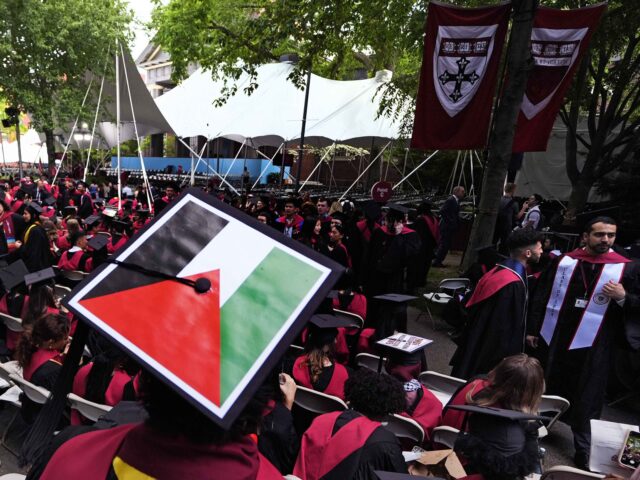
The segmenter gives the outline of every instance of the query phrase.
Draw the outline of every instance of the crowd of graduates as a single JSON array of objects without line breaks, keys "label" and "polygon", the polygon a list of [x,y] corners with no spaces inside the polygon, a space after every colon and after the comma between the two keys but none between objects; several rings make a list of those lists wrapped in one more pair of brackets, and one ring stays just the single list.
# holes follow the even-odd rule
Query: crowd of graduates
[{"label": "crowd of graduates", "polygon": [[[173,391],[138,366],[117,347],[92,330],[81,367],[73,383],[73,392],[91,401],[115,407],[94,425],[75,410],[70,414],[70,425],[54,438],[43,456],[35,460],[27,478],[141,478],[220,478],[278,478],[291,473],[303,479],[378,479],[376,471],[423,474],[423,465],[405,460],[401,452],[414,446],[402,443],[380,423],[393,413],[414,419],[426,433],[422,449],[437,449],[430,436],[434,428],[445,424],[467,433],[455,444],[470,478],[515,479],[540,470],[537,411],[545,385],[541,362],[522,353],[495,360],[482,377],[471,380],[445,405],[419,381],[419,373],[427,369],[423,350],[411,354],[387,352],[381,373],[358,366],[356,356],[361,353],[381,354],[375,343],[397,332],[407,332],[407,299],[425,284],[440,237],[438,221],[427,200],[409,210],[405,205],[343,202],[323,197],[232,196],[225,192],[209,191],[213,195],[342,265],[343,275],[285,357],[230,429],[222,430]],[[23,333],[6,331],[4,357],[17,360],[25,379],[50,390],[54,385],[77,320],[61,306],[54,284],[73,286],[73,280],[63,272],[90,272],[102,264],[179,195],[178,185],[170,184],[163,189],[152,188],[153,202],[149,206],[145,190],[125,187],[120,201],[115,188],[87,184],[67,178],[55,185],[26,178],[0,186],[1,232],[0,259],[17,280],[9,283],[0,275],[5,292],[0,303],[0,312],[22,319]],[[350,409],[314,418],[293,403],[299,386],[344,399]],[[489,417],[481,413],[470,415],[446,407],[466,405],[504,409],[521,413],[525,418]],[[40,407],[26,400],[21,411],[25,420],[32,423]],[[399,302],[388,294],[404,296]]]}]

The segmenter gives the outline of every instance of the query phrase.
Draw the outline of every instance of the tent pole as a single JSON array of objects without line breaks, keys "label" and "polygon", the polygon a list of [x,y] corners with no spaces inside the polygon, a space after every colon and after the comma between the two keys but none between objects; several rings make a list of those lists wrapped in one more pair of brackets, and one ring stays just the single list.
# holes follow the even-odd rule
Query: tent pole
[{"label": "tent pole", "polygon": [[282,190],[284,183],[284,179],[285,167],[286,157],[287,143],[285,140],[284,145],[282,152],[282,159],[280,171],[279,188],[279,190]]},{"label": "tent pole", "polygon": [[[88,150],[88,155],[83,177],[83,181],[85,183],[88,172],[91,155],[91,149],[92,149],[95,132],[101,101],[104,86],[105,76],[103,75],[100,88],[99,95],[96,108],[96,113],[94,119],[91,136],[90,143]],[[105,67],[106,70],[106,64]]]},{"label": "tent pole", "polygon": [[368,171],[371,166],[375,164],[376,160],[382,156],[384,152],[391,142],[389,141],[381,150],[378,154],[369,164],[356,179],[345,192],[341,196],[338,201],[341,202],[348,193],[357,183],[364,174]]},{"label": "tent pole", "polygon": [[199,154],[194,154],[198,157],[198,161],[195,163],[195,167],[193,167],[193,169],[197,169],[199,165],[202,160],[202,156],[203,156],[206,145],[205,143],[201,149]]},{"label": "tent pole", "polygon": [[475,200],[475,193],[474,172],[474,161],[473,152],[471,152],[470,171],[471,181],[471,185],[470,190],[472,193],[472,201],[475,208],[476,203]]},{"label": "tent pole", "polygon": [[0,145],[2,150],[2,154],[3,168],[7,169],[6,168],[6,162],[4,146],[3,132],[0,131]]},{"label": "tent pole", "polygon": [[[134,128],[138,150],[138,152],[141,163],[143,178],[148,204],[148,208],[151,209],[153,204],[152,199],[151,189],[147,174],[143,156],[140,143],[140,137],[138,132],[133,103],[128,76],[127,68],[123,61],[125,78],[127,90]],[[125,57],[122,45],[120,43],[120,49],[124,61]]]},{"label": "tent pole", "polygon": [[[409,148],[405,148],[405,152],[402,171],[401,173],[403,178],[405,176],[407,163],[409,151]],[[410,184],[416,191],[417,194],[417,191],[414,186]],[[396,168],[398,171],[400,170]]]},{"label": "tent pole", "polygon": [[[193,187],[195,183],[195,172],[194,174],[195,166],[195,159],[192,153],[191,157],[190,174],[190,186],[192,186]],[[204,151],[204,145],[202,150]]]},{"label": "tent pole", "polygon": [[461,152],[459,151],[458,151],[455,163],[449,179],[446,186],[446,192],[444,193],[450,192],[453,188],[455,180],[455,174],[456,174]]},{"label": "tent pole", "polygon": [[231,164],[227,170],[222,181],[228,184],[226,181],[226,179],[230,171],[234,165],[239,156],[242,151],[242,150],[246,143],[246,137],[238,150]]},{"label": "tent pole", "polygon": [[336,146],[336,142],[334,141],[333,145],[331,161],[330,168],[330,177],[329,192],[331,192],[332,184],[332,180],[334,184],[336,184],[335,185],[337,189],[337,182],[335,181],[334,172],[335,162]]},{"label": "tent pole", "polygon": [[[265,167],[261,172],[259,176],[256,180],[251,188],[251,190],[255,189],[256,186],[266,171],[271,165],[273,161],[283,147],[284,143],[281,143],[274,155],[270,158],[269,157],[269,161]],[[259,150],[255,150],[259,153],[262,154]]]},{"label": "tent pole", "polygon": [[304,102],[302,123],[301,130],[299,150],[299,161],[297,166],[297,170],[295,182],[295,189],[298,190],[302,168],[302,165],[304,153],[304,147],[305,135],[307,116],[309,97],[311,76],[311,66],[308,67],[307,77],[305,89],[305,98]]},{"label": "tent pole", "polygon": [[[219,177],[222,181],[222,183],[226,184],[234,193],[239,194],[237,190],[222,177],[217,171],[210,167],[209,166],[209,170],[215,175]],[[188,144],[185,143],[180,137],[176,137],[180,143],[182,143],[187,149],[193,153],[195,153]]]},{"label": "tent pole", "polygon": [[462,182],[464,178],[464,168],[466,164],[467,156],[467,151],[464,151],[461,166],[460,173],[458,177],[458,181],[456,185],[462,185],[461,181]]},{"label": "tent pole", "polygon": [[[411,182],[407,180],[407,182],[412,189],[413,189],[415,193],[419,193],[419,191]],[[395,165],[392,166],[404,177],[404,173]]]},{"label": "tent pole", "polygon": [[[207,167],[209,166],[210,162],[210,141],[208,136],[207,138]],[[207,178],[207,182],[208,184],[209,176],[209,171],[207,168],[206,180]]]},{"label": "tent pole", "polygon": [[399,182],[394,186],[393,185],[392,190],[394,190],[398,187],[414,173],[430,160],[430,159],[438,153],[439,153],[439,150],[436,150],[415,168]]},{"label": "tent pole", "polygon": [[327,150],[316,166],[314,168],[299,188],[298,193],[303,189],[309,180],[315,172],[323,162],[325,158],[328,154],[330,150]]},{"label": "tent pole", "polygon": [[119,67],[118,48],[119,44],[117,39],[116,42],[115,62],[116,84],[116,133],[117,155],[117,171],[118,193],[118,209],[122,209],[122,193],[121,170],[121,158],[120,135],[120,124],[121,120],[120,105],[120,78]]}]

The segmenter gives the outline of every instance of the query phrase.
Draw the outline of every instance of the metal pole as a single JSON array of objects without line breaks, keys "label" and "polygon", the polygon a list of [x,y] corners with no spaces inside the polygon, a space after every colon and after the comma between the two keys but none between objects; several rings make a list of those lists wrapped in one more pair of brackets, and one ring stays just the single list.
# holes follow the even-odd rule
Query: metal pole
[{"label": "metal pole", "polygon": [[437,150],[434,152],[416,167],[405,177],[392,188],[392,190],[394,190],[398,187],[414,173],[425,164],[434,156],[438,153],[439,153],[439,150]]},{"label": "metal pole", "polygon": [[305,186],[309,180],[315,172],[323,162],[325,158],[328,155],[329,151],[328,149],[318,163],[310,173],[298,190],[299,193]]},{"label": "metal pole", "polygon": [[[405,152],[403,164],[403,168],[401,173],[403,178],[404,178],[406,172],[407,160],[408,160],[409,148],[405,148]],[[414,190],[416,189],[410,184]]]},{"label": "metal pole", "polygon": [[[246,143],[246,139],[244,139],[242,144],[238,150],[231,164],[227,170],[222,181],[226,183],[226,179],[229,173],[234,165],[242,150]],[[192,152],[194,151],[190,149]]]},{"label": "metal pole", "polygon": [[301,132],[299,150],[299,158],[297,167],[297,171],[295,185],[295,189],[298,190],[302,164],[304,152],[304,146],[307,116],[309,95],[310,88],[311,72],[311,67],[308,68],[307,78],[305,90],[305,96]]},{"label": "metal pole", "polygon": [[0,144],[2,151],[3,168],[6,168],[6,161],[4,147],[3,134],[0,130]]},{"label": "metal pole", "polygon": [[336,142],[334,141],[332,150],[332,154],[330,168],[330,177],[329,188],[329,192],[331,192],[332,185],[332,181],[334,183],[337,189],[337,182],[335,181],[334,174],[335,161],[336,147]]},{"label": "metal pole", "polygon": [[284,183],[285,167],[286,157],[287,143],[285,140],[282,152],[282,161],[281,165],[280,174],[279,189],[282,190]]},{"label": "metal pole", "polygon": [[[278,148],[274,155],[270,158],[267,164],[258,177],[251,188],[253,190],[259,182],[262,177],[267,170],[271,165],[276,156],[278,155],[284,144],[283,142]],[[259,150],[255,150],[259,153],[262,154]]]},{"label": "metal pole", "polygon": [[116,96],[116,137],[117,169],[118,195],[118,208],[121,209],[122,205],[122,194],[121,171],[121,159],[120,136],[120,123],[121,119],[120,104],[120,77],[119,68],[118,47],[119,45],[116,39],[115,66]]},{"label": "metal pole", "polygon": [[357,183],[364,174],[368,171],[371,166],[375,164],[376,160],[381,157],[386,149],[390,144],[392,142],[387,142],[387,143],[378,154],[369,164],[350,186],[342,195],[339,199],[338,201],[342,201],[344,198],[348,193]]},{"label": "metal pole", "polygon": [[[219,177],[222,181],[222,183],[226,184],[234,193],[239,194],[239,192],[216,171],[213,168],[209,167],[209,170],[215,175]],[[176,137],[180,143],[182,143],[191,153],[195,153],[188,144],[183,141],[180,137]]]},{"label": "metal pole", "polygon": [[20,128],[19,115],[16,120],[16,136],[18,152],[19,174],[19,178],[23,178],[22,156],[21,147]]}]

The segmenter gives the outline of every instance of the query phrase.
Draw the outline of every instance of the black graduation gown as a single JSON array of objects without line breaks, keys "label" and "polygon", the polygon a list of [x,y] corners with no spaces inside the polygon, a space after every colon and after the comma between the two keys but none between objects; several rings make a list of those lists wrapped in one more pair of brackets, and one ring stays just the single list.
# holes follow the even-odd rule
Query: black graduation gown
[{"label": "black graduation gown", "polygon": [[[538,348],[535,354],[545,367],[546,393],[564,397],[571,402],[571,406],[564,419],[575,431],[590,432],[590,419],[599,418],[605,399],[605,394],[612,356],[615,348],[625,346],[623,321],[640,322],[640,271],[636,263],[627,263],[622,282],[627,293],[624,306],[620,307],[614,300],[610,302],[599,332],[592,347],[568,350],[585,309],[575,308],[575,298],[585,298],[585,288],[580,265],[576,266],[574,274],[568,287],[564,306],[560,313],[554,335],[549,346],[540,335]],[[539,278],[531,305],[528,326],[530,335],[539,336],[556,271],[561,257],[558,257]],[[596,282],[595,279],[603,268],[603,264],[593,264],[580,261],[583,265],[590,296]]]},{"label": "black graduation gown", "polygon": [[20,254],[29,272],[35,272],[46,268],[51,267],[51,258],[49,241],[45,230],[38,224],[30,230],[28,226],[25,230],[25,234],[29,232],[28,240],[25,243],[23,238],[23,246],[20,249]]},{"label": "black graduation gown", "polygon": [[412,225],[413,228],[420,238],[421,242],[421,247],[416,257],[416,261],[409,265],[407,274],[409,286],[413,288],[425,286],[428,274],[434,257],[437,246],[437,242],[423,217],[419,216]]},{"label": "black graduation gown", "polygon": [[477,304],[473,305],[469,310],[469,321],[463,334],[458,342],[459,346],[451,360],[452,370],[452,375],[459,378],[468,379],[476,375],[487,373],[499,363],[503,358],[523,352],[525,332],[526,289],[522,282],[516,281],[506,285],[493,295]]},{"label": "black graduation gown", "polygon": [[[35,370],[35,371],[31,377],[30,382],[36,385],[51,391],[54,386],[62,366],[61,364],[52,360],[48,360]],[[42,406],[30,400],[22,393],[20,397],[22,404],[21,413],[25,421],[30,424],[34,422]],[[64,421],[60,425],[64,425],[69,423]]]},{"label": "black graduation gown", "polygon": [[284,475],[292,473],[299,449],[299,439],[294,426],[293,417],[291,413],[283,404],[278,402],[272,411],[264,417],[258,438],[258,450]]}]

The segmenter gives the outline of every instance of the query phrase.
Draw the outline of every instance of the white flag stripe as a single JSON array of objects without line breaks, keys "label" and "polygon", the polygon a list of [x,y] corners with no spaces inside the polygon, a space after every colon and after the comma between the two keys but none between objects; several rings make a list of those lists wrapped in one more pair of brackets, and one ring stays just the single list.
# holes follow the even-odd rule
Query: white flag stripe
[{"label": "white flag stripe", "polygon": [[[218,269],[220,270],[220,308],[226,302],[277,244],[253,229],[238,221],[232,221],[223,228],[205,248],[179,273],[177,277],[186,277]],[[235,252],[234,256],[228,253]]]}]

